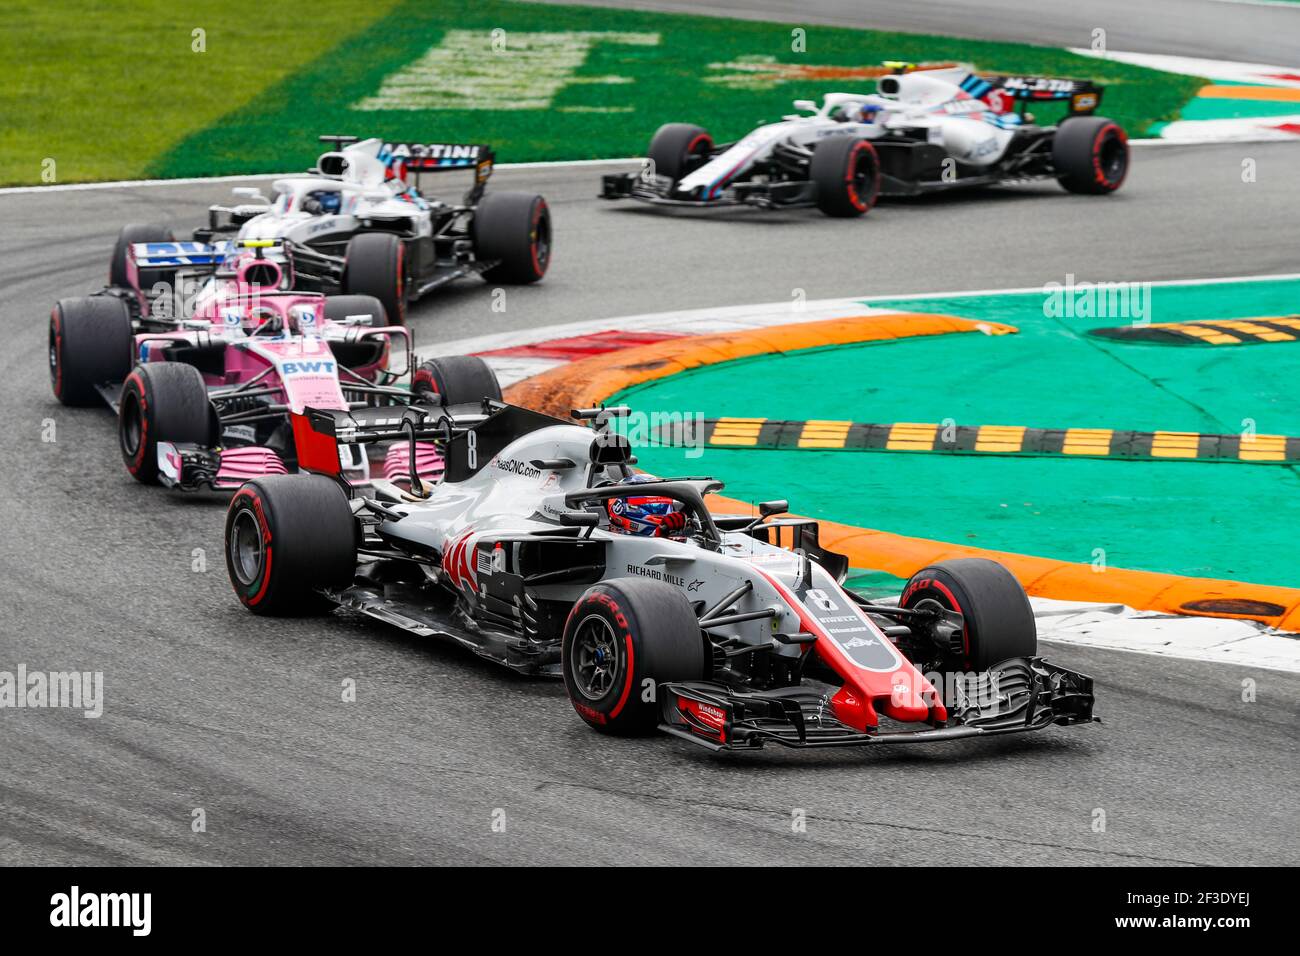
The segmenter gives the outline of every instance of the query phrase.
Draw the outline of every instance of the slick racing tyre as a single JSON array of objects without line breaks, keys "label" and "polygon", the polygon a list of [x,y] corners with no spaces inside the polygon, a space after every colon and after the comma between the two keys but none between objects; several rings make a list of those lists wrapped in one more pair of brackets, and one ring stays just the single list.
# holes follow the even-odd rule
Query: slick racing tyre
[{"label": "slick racing tyre", "polygon": [[696,616],[682,591],[663,582],[643,579],[619,579],[600,583],[588,589],[572,608],[563,631],[562,668],[568,697],[583,721],[600,732],[622,735],[644,733],[655,729],[660,720],[659,686],[671,681],[701,680],[707,677],[705,643]]},{"label": "slick racing tyre", "polygon": [[450,405],[480,402],[484,398],[500,401],[502,396],[500,385],[494,372],[483,359],[476,356],[450,356],[425,360],[417,369],[414,377],[413,391],[425,400]]},{"label": "slick racing tyre", "polygon": [[406,300],[405,247],[398,236],[386,233],[363,233],[353,237],[347,245],[342,283],[343,292],[350,295],[372,296],[382,303],[387,319],[383,324],[404,325]]},{"label": "slick racing tyre", "polygon": [[171,230],[161,225],[151,224],[128,224],[122,228],[114,247],[110,264],[109,285],[124,288],[129,287],[127,272],[127,259],[128,249],[131,244],[154,242],[175,242],[174,236]]},{"label": "slick racing tyre", "polygon": [[379,299],[371,295],[335,295],[326,297],[324,304],[324,316],[326,321],[341,323],[351,320],[352,324],[371,327],[381,327],[387,324],[387,317],[384,305]]},{"label": "slick racing tyre", "polygon": [[158,484],[157,450],[159,442],[190,443],[207,446],[212,444],[214,414],[201,373],[193,366],[179,362],[152,362],[138,365],[127,377],[119,405],[119,441],[126,468],[134,478],[144,484]]},{"label": "slick racing tyre", "polygon": [[542,196],[520,192],[501,192],[486,194],[473,212],[472,228],[475,256],[482,262],[493,261],[498,263],[481,273],[485,281],[513,284],[526,284],[536,282],[544,276],[550,263],[552,248],[552,234],[549,207]]},{"label": "slick racing tyre", "polygon": [[834,217],[856,217],[867,213],[875,202],[880,188],[880,163],[875,149],[868,140],[844,136],[824,140],[816,146],[809,164],[809,177],[815,188],[817,206],[826,215]]},{"label": "slick racing tyre", "polygon": [[285,615],[317,611],[328,607],[317,587],[344,587],[352,582],[356,570],[357,526],[345,493],[340,485],[324,475],[299,474],[262,477],[245,482],[230,500],[225,525],[225,554],[230,581],[241,602],[254,613],[265,615]]},{"label": "slick racing tyre", "polygon": [[1052,157],[1058,180],[1067,191],[1083,194],[1104,194],[1116,191],[1124,181],[1129,163],[1129,147],[1126,134],[1119,125],[1103,117],[1085,116],[1063,120],[1054,136],[1052,144]]},{"label": "slick racing tyre", "polygon": [[714,145],[711,137],[707,131],[695,125],[680,123],[669,123],[660,127],[653,136],[647,154],[656,175],[667,177],[675,183],[707,162]]},{"label": "slick racing tyre", "polygon": [[942,608],[959,612],[964,618],[964,630],[942,657],[945,671],[981,671],[1010,658],[1035,656],[1037,652],[1036,623],[1026,595],[1018,580],[1001,564],[984,558],[967,558],[941,562],[922,569],[911,577],[899,602],[903,608],[914,608],[929,602],[937,602]]},{"label": "slick racing tyre", "polygon": [[118,298],[106,295],[60,300],[51,312],[48,339],[48,357],[52,391],[62,404],[73,406],[93,404],[100,401],[96,385],[122,381],[130,370],[133,358],[133,328],[127,304]]}]

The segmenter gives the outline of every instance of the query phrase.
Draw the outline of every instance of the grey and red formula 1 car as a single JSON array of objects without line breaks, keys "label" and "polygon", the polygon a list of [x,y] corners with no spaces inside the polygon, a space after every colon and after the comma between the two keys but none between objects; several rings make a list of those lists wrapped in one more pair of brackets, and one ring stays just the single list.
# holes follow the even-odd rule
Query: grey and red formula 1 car
[{"label": "grey and red formula 1 car", "polygon": [[[631,449],[610,425],[626,408],[576,410],[594,429],[492,400],[465,403],[463,390],[438,407],[410,406],[396,424],[371,412],[307,411],[300,435],[300,459],[312,473],[248,481],[232,498],[226,518],[225,547],[229,577],[242,604],[258,614],[340,606],[420,635],[446,637],[519,672],[562,677],[576,713],[594,729],[619,735],[658,729],[712,749],[757,748],[769,742],[795,747],[923,742],[1012,733],[1091,721],[1092,680],[1039,658],[1033,614],[1018,582],[1000,564],[974,559],[938,563],[915,574],[896,605],[873,604],[841,587],[848,560],[820,546],[816,522],[784,517],[786,502],[768,502],[757,516],[714,516],[703,499],[722,484],[709,478],[655,479],[631,473]],[[447,462],[441,483],[400,488],[377,481],[369,495],[355,492],[337,471],[338,445],[402,439],[435,441]],[[654,505],[664,517],[653,535],[627,533],[627,515]]]},{"label": "grey and red formula 1 car", "polygon": [[[333,294],[366,294],[380,299],[392,323],[404,324],[407,304],[459,278],[478,274],[492,283],[525,284],[541,280],[550,264],[552,239],[549,207],[542,196],[518,191],[485,191],[496,160],[490,146],[470,144],[388,143],[376,138],[361,140],[351,136],[321,136],[335,148],[321,155],[308,174],[273,181],[273,200],[256,189],[235,188],[240,204],[210,208],[208,225],[194,232],[194,240],[209,243],[223,238],[274,239],[290,249],[295,265],[295,289]],[[472,171],[473,183],[460,201],[442,201],[420,192],[422,174],[459,170]]]},{"label": "grey and red formula 1 car", "polygon": [[[290,415],[309,406],[342,410],[360,406],[394,407],[435,390],[443,370],[436,361],[413,370],[411,333],[405,327],[388,325],[382,305],[372,296],[332,296],[290,291],[289,261],[268,257],[283,250],[270,241],[253,240],[203,247],[193,243],[126,244],[125,285],[94,296],[61,300],[51,313],[48,358],[54,394],[67,405],[106,402],[118,412],[120,446],[128,471],[140,482],[187,490],[232,491],[250,477],[284,473],[298,467]],[[361,447],[339,449],[340,465],[354,482],[366,482],[375,474],[405,470],[408,448],[389,447],[383,463],[371,462]],[[423,478],[437,477],[442,461],[430,443],[415,446]],[[162,307],[172,299],[146,294],[156,286],[197,289],[182,307]],[[404,342],[405,369],[393,371],[389,362],[395,338]]]},{"label": "grey and red formula 1 car", "polygon": [[[760,126],[736,142],[716,146],[705,128],[677,122],[660,127],[651,142],[644,170],[603,176],[601,198],[638,200],[662,205],[709,206],[744,204],[768,208],[815,205],[830,216],[857,216],[869,211],[877,196],[908,196],[960,188],[1054,179],[1070,192],[1089,194],[1113,193],[1123,183],[1130,159],[1126,133],[1113,121],[1094,115],[1104,88],[1086,81],[1016,76],[981,77],[965,67],[918,69],[898,64],[898,72],[879,78],[876,93],[829,93],[820,104],[807,100],[795,101],[796,112],[777,123]],[[1063,105],[1067,116],[1057,125],[1038,125],[1026,106]]]}]

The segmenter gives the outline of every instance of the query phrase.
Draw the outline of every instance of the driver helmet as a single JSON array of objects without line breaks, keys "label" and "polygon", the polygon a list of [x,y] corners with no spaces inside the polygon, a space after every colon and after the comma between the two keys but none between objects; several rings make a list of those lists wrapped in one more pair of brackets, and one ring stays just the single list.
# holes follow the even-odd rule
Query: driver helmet
[{"label": "driver helmet", "polygon": [[341,193],[336,190],[314,190],[306,194],[301,204],[303,211],[313,214],[333,215],[338,213],[341,207]]},{"label": "driver helmet", "polygon": [[[608,499],[606,506],[611,530],[642,536],[666,536],[679,533],[686,527],[686,517],[680,510],[680,503],[668,497],[650,495],[629,495]],[[659,481],[656,476],[642,473],[628,477],[622,483],[635,484]]]},{"label": "driver helmet", "polygon": [[254,334],[264,327],[271,332],[277,331],[282,324],[281,314],[275,309],[266,305],[254,304],[242,311],[243,329],[245,334]]},{"label": "driver helmet", "polygon": [[850,102],[842,104],[831,117],[838,122],[859,123],[871,123],[881,108],[879,105],[860,102]]}]

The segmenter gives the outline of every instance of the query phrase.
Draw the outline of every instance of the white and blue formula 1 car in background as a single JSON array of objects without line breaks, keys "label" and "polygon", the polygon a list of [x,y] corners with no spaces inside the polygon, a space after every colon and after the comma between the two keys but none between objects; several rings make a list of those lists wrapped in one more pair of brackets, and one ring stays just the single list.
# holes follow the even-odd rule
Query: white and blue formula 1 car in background
[{"label": "white and blue formula 1 car in background", "polygon": [[[752,205],[766,208],[814,205],[830,216],[860,216],[869,210],[878,195],[908,196],[957,188],[1056,178],[1070,192],[1100,194],[1118,190],[1127,172],[1129,152],[1126,134],[1115,122],[1093,114],[1100,103],[1103,88],[1086,81],[1010,76],[983,77],[962,66],[925,70],[897,64],[897,72],[879,78],[876,93],[829,93],[821,101],[796,100],[797,113],[756,129],[734,143],[716,145],[706,129],[685,123],[664,124],[653,137],[641,172],[604,175],[601,197],[680,206]],[[1065,105],[1068,115],[1056,126],[1039,126],[1026,108],[1030,103]]]},{"label": "white and blue formula 1 car in background", "polygon": [[[458,278],[476,274],[491,282],[522,284],[541,280],[549,265],[552,242],[549,207],[541,195],[508,191],[487,193],[485,188],[495,162],[493,151],[485,145],[397,143],[343,136],[321,136],[332,146],[305,175],[278,179],[272,183],[273,199],[254,188],[235,188],[238,204],[211,206],[207,226],[194,231],[193,240],[208,245],[224,238],[245,241],[273,240],[284,253],[295,291],[375,296],[384,306],[389,322],[404,325],[407,304]],[[111,285],[126,287],[126,250],[133,244],[173,241],[172,231],[158,225],[130,225],[123,229],[114,258]],[[419,179],[424,172],[472,170],[474,182],[459,202],[444,202],[421,193]]]}]

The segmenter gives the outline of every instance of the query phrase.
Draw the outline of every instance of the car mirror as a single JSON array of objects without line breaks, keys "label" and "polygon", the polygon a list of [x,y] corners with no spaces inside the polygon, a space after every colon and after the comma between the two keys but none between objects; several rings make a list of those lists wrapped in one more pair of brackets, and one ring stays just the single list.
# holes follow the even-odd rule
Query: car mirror
[{"label": "car mirror", "polygon": [[789,506],[788,500],[781,499],[760,503],[758,507],[760,515],[764,518],[788,512]]},{"label": "car mirror", "polygon": [[631,448],[625,436],[615,433],[607,433],[599,437],[592,442],[589,454],[590,460],[597,465],[625,464],[632,461]]}]

